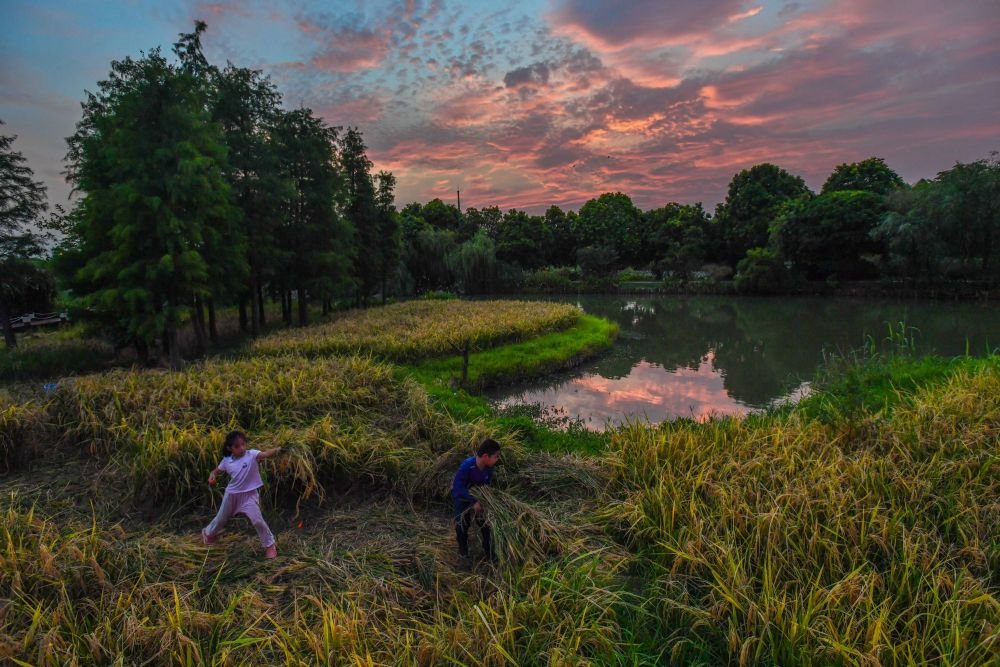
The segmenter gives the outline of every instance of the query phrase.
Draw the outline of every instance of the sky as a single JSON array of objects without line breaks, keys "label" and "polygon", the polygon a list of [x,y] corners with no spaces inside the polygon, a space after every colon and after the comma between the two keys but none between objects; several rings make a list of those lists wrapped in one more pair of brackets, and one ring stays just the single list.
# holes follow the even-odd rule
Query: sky
[{"label": "sky", "polygon": [[198,19],[209,24],[202,41],[210,61],[257,68],[271,76],[288,108],[309,107],[332,125],[359,127],[376,170],[391,170],[398,179],[396,205],[439,198],[453,204],[460,188],[462,206],[516,208],[539,214],[552,204],[571,210],[603,192],[625,192],[643,210],[674,202],[716,206],[736,172],[769,161],[803,177],[817,191],[836,165],[880,156],[909,183],[1000,149],[1000,0],[750,0],[516,0],[504,3],[446,0],[207,2],[193,0],[49,1],[0,0],[0,133],[19,135],[15,144],[47,187],[51,203],[65,203],[69,189],[62,177],[65,142],[80,117],[80,101],[109,73],[111,61],[170,45]]}]

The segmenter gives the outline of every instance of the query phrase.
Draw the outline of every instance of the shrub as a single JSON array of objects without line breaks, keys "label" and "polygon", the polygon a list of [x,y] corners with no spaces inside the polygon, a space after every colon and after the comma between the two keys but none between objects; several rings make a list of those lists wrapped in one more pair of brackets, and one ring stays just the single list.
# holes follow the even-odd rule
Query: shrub
[{"label": "shrub", "polygon": [[787,286],[789,279],[788,272],[781,257],[774,251],[763,248],[752,248],[747,252],[747,256],[738,263],[735,284],[738,293],[745,294],[769,295],[778,293]]}]

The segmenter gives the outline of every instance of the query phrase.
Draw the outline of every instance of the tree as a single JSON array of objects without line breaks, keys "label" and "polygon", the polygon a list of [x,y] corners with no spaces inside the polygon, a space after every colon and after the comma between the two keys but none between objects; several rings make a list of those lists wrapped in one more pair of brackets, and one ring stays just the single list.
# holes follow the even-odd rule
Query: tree
[{"label": "tree", "polygon": [[[221,71],[212,69],[212,117],[221,126],[228,157],[224,173],[234,202],[240,213],[240,228],[227,234],[232,249],[228,262],[222,265],[226,270],[213,281],[216,296],[234,292],[240,295],[241,328],[258,336],[264,323],[264,286],[275,277],[281,264],[276,236],[283,204],[291,195],[292,185],[277,164],[277,146],[273,137],[273,129],[280,116],[280,96],[270,81],[258,71],[230,65]],[[245,307],[249,301],[251,313],[248,319]]]},{"label": "tree", "polygon": [[899,188],[905,187],[905,183],[900,176],[889,167],[882,158],[872,157],[857,163],[843,164],[838,165],[822,187],[822,195],[838,191],[864,191],[882,195],[886,195]]},{"label": "tree", "polygon": [[979,276],[985,279],[997,279],[1000,275],[1000,154],[994,152],[989,158],[965,164],[957,163],[952,169],[939,173],[935,180],[929,204],[932,212],[943,224],[942,232],[950,254],[958,259],[963,266],[965,275]]},{"label": "tree", "polygon": [[82,267],[78,273],[84,306],[108,314],[136,343],[142,357],[157,338],[161,339],[173,369],[182,364],[177,341],[178,328],[195,300],[212,294],[211,264],[225,258],[207,254],[219,248],[211,241],[215,230],[226,226],[239,214],[230,204],[230,191],[224,177],[226,151],[223,136],[208,114],[204,86],[195,74],[169,64],[158,49],[141,58],[113,62],[108,80],[99,82],[97,93],[88,93],[83,116],[70,140],[69,177],[83,195],[73,231],[78,237],[75,243]]},{"label": "tree", "polygon": [[470,238],[478,232],[482,232],[491,239],[496,240],[498,231],[503,219],[503,212],[496,206],[492,206],[481,209],[471,208],[466,209],[463,215],[465,222],[465,232]]},{"label": "tree", "polygon": [[379,271],[381,287],[380,289],[383,306],[386,301],[389,277],[397,274],[399,267],[401,255],[401,236],[400,221],[394,205],[394,194],[396,183],[396,178],[391,172],[381,171],[376,176],[377,186],[375,198],[377,211],[380,242],[379,249]]},{"label": "tree", "polygon": [[930,281],[940,275],[941,265],[946,253],[941,227],[929,209],[928,200],[933,194],[934,183],[923,181],[912,188],[898,190],[889,195],[886,203],[888,209],[871,233],[874,240],[883,244],[886,250],[886,263],[890,271],[911,279],[915,282],[922,279]]},{"label": "tree", "polygon": [[785,201],[810,192],[803,180],[772,164],[764,163],[742,171],[735,175],[729,186],[726,199],[717,207],[714,221],[722,245],[721,260],[734,267],[750,248],[767,246],[769,229]]},{"label": "tree", "polygon": [[576,214],[572,212],[567,213],[557,206],[549,206],[544,215],[544,237],[547,243],[545,251],[545,263],[550,266],[575,266],[577,242],[574,232],[576,221]]},{"label": "tree", "polygon": [[356,248],[353,274],[355,279],[357,304],[367,307],[369,298],[380,281],[380,259],[379,216],[377,208],[375,187],[371,175],[372,162],[368,159],[362,133],[356,128],[349,128],[341,141],[340,162],[347,186],[346,212],[355,230]]},{"label": "tree", "polygon": [[589,200],[581,207],[577,220],[575,235],[581,247],[609,245],[622,262],[631,262],[636,259],[640,248],[639,228],[641,219],[641,213],[628,196],[619,192],[602,194],[598,198]]},{"label": "tree", "polygon": [[42,253],[42,236],[28,227],[39,220],[46,209],[46,189],[42,183],[34,180],[34,174],[22,154],[12,148],[16,136],[0,135],[0,324],[2,328],[6,346],[11,349],[16,346],[16,338],[10,326],[11,304],[20,297],[44,284],[47,279],[44,271],[38,270],[31,260]]},{"label": "tree", "polygon": [[404,246],[403,261],[412,281],[414,293],[419,293],[428,290],[449,288],[455,280],[446,259],[456,249],[455,232],[432,227],[421,220],[410,219],[411,225],[404,225],[404,235],[406,239]]},{"label": "tree", "polygon": [[528,215],[522,211],[511,209],[505,216],[496,234],[496,257],[501,260],[528,270],[539,268],[545,264],[544,250],[547,245],[542,217]]},{"label": "tree", "polygon": [[577,250],[577,261],[583,275],[586,279],[604,277],[610,274],[618,260],[617,255],[613,247],[606,246],[588,246]]},{"label": "tree", "polygon": [[775,250],[764,248],[752,248],[747,252],[746,257],[739,262],[734,282],[737,291],[742,294],[768,295],[777,293],[784,288],[788,281],[788,273],[781,257]]},{"label": "tree", "polygon": [[421,215],[426,222],[434,228],[446,230],[459,234],[463,226],[462,221],[462,215],[456,206],[445,203],[437,197],[423,206],[421,210]]},{"label": "tree", "polygon": [[836,273],[840,277],[855,278],[870,277],[873,267],[862,259],[862,255],[880,253],[882,248],[872,235],[885,210],[883,196],[867,191],[830,191],[815,197],[804,197],[789,201],[774,228],[773,233],[777,246],[784,258],[791,261],[811,278],[824,278]]},{"label": "tree", "polygon": [[[336,145],[337,133],[308,109],[303,108],[283,113],[275,129],[275,135],[278,146],[278,166],[292,184],[290,195],[283,203],[279,239],[286,258],[282,273],[288,289],[295,289],[298,295],[298,322],[301,327],[308,322],[308,303],[311,295],[327,300],[350,283],[353,231],[349,223],[338,214],[337,205],[343,198],[343,182],[337,164]],[[290,294],[287,301],[290,309]]]},{"label": "tree", "polygon": [[707,252],[709,219],[700,203],[693,205],[685,205],[670,203],[663,207],[644,212],[643,217],[646,237],[642,247],[641,255],[643,262],[651,264],[659,275],[668,270],[685,282],[691,273],[704,263]]},{"label": "tree", "polygon": [[493,241],[481,231],[469,240],[463,243],[449,253],[446,258],[446,264],[466,294],[471,294],[489,293],[497,277],[497,258]]}]

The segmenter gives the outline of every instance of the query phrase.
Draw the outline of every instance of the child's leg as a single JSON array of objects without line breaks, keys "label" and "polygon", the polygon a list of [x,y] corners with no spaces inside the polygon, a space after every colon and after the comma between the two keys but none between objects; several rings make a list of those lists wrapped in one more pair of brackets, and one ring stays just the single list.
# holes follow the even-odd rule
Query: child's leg
[{"label": "child's leg", "polygon": [[274,545],[276,541],[266,522],[263,517],[260,507],[259,491],[253,491],[241,494],[239,505],[236,511],[245,514],[252,524],[256,531],[260,540],[261,544],[265,549]]},{"label": "child's leg", "polygon": [[460,556],[465,557],[469,555],[468,540],[468,531],[472,521],[472,513],[471,505],[463,503],[456,502],[454,509],[454,518],[457,544]]},{"label": "child's leg", "polygon": [[493,546],[492,537],[492,532],[490,524],[481,516],[476,516],[476,523],[480,526],[482,538],[482,543],[485,555],[492,561],[495,561],[496,557]]},{"label": "child's leg", "polygon": [[236,503],[232,494],[224,494],[223,498],[216,516],[213,519],[207,527],[201,531],[207,542],[223,530],[226,524],[236,511]]}]

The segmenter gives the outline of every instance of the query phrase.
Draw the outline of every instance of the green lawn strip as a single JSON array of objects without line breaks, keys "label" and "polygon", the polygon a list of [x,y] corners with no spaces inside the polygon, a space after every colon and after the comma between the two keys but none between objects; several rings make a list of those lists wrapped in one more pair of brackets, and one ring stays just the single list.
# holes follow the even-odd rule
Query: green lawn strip
[{"label": "green lawn strip", "polygon": [[[569,367],[610,347],[618,331],[616,324],[594,316],[582,315],[578,323],[566,330],[549,333],[531,340],[497,347],[470,354],[468,386],[474,390],[506,383],[520,381]],[[460,420],[486,418],[501,428],[518,432],[528,446],[546,451],[596,453],[604,448],[605,436],[581,428],[559,431],[538,425],[529,416],[510,416],[496,415],[485,399],[456,386],[461,375],[462,358],[456,355],[450,357],[430,359],[416,364],[399,366],[402,374],[413,378],[422,384],[436,403]]]}]

